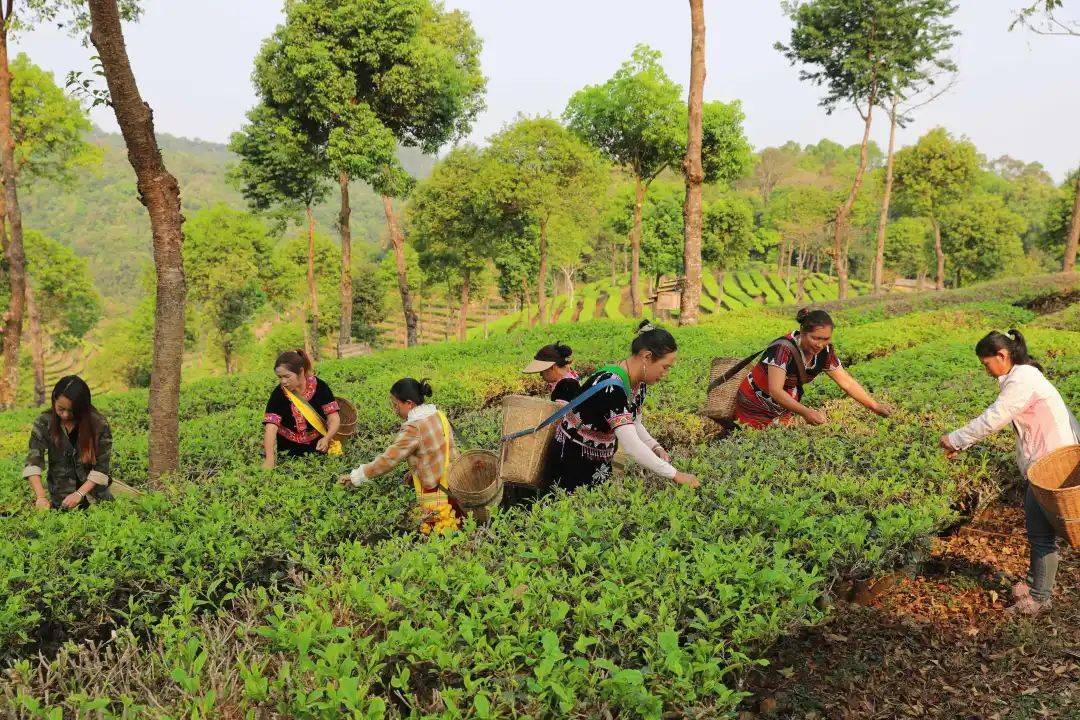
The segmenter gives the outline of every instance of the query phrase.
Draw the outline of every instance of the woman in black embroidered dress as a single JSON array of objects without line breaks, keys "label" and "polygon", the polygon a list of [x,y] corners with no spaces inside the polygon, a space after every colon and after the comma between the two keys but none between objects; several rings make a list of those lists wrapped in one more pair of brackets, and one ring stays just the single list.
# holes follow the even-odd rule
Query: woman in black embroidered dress
[{"label": "woman in black embroidered dress", "polygon": [[631,357],[619,364],[601,368],[581,384],[581,395],[597,384],[614,379],[618,381],[590,397],[557,424],[553,442],[549,448],[546,467],[549,482],[570,491],[582,486],[604,481],[610,477],[613,457],[620,446],[638,464],[677,483],[697,487],[699,483],[694,476],[674,469],[667,452],[645,429],[641,422],[641,412],[648,386],[665,378],[675,360],[677,347],[672,334],[643,321],[631,346]]},{"label": "woman in black embroidered dress", "polygon": [[[275,468],[278,451],[292,457],[313,453],[326,453],[333,438],[340,425],[337,400],[327,384],[314,375],[311,362],[303,350],[284,351],[276,360],[274,369],[280,383],[271,393],[264,416],[264,468]],[[310,406],[319,416],[327,431],[325,435],[320,434],[305,417],[301,409],[287,397],[285,389]]]}]

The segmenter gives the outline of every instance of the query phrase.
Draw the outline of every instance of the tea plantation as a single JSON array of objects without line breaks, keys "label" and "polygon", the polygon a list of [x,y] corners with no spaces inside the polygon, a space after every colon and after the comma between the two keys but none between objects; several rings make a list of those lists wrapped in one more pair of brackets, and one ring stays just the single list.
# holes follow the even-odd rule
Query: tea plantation
[{"label": "tea plantation", "polygon": [[[411,532],[410,493],[397,475],[349,492],[331,482],[337,472],[382,450],[398,427],[386,400],[389,385],[403,374],[429,378],[464,447],[495,449],[499,432],[498,397],[532,389],[517,370],[538,346],[559,338],[573,347],[579,365],[623,359],[635,325],[630,320],[595,320],[320,364],[318,374],[359,407],[361,436],[346,447],[346,458],[287,463],[273,473],[259,469],[260,415],[274,381],[271,371],[185,385],[181,398],[182,472],[137,500],[123,499],[79,513],[34,513],[20,471],[32,409],[0,415],[0,691],[3,714],[28,718],[725,717],[742,699],[741,678],[777,637],[824,618],[833,585],[917,561],[929,538],[1018,479],[1007,433],[949,463],[937,448],[937,436],[980,411],[996,394],[971,349],[987,330],[1019,326],[1071,407],[1080,409],[1080,333],[1075,312],[1056,307],[1052,322],[1036,319],[1049,298],[1080,290],[1075,274],[985,285],[955,292],[856,299],[835,310],[837,350],[860,382],[898,408],[893,418],[881,420],[845,399],[825,377],[811,386],[810,402],[826,407],[829,426],[718,437],[699,414],[710,357],[748,354],[792,327],[792,307],[766,306],[713,314],[697,327],[675,330],[681,352],[669,378],[650,392],[645,422],[682,468],[702,478],[696,492],[627,470],[605,486],[497,514],[490,526],[430,540]],[[99,404],[114,428],[116,477],[139,486],[146,462],[146,393],[106,395]]]}]

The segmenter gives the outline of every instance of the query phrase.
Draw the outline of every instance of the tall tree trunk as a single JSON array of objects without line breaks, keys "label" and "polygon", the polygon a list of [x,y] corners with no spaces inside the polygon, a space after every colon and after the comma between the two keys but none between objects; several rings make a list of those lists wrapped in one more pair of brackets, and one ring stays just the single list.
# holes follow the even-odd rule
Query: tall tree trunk
[{"label": "tall tree trunk", "polygon": [[223,346],[223,351],[226,375],[231,375],[233,371],[233,351],[230,343],[226,342]]},{"label": "tall tree trunk", "polygon": [[618,247],[613,237],[611,252],[611,284],[614,288],[616,284],[617,278],[617,261]]},{"label": "tall tree trunk", "polygon": [[404,239],[398,228],[394,214],[391,197],[383,195],[382,199],[390,238],[395,255],[398,285],[406,327],[406,346],[410,347],[418,344],[418,316],[413,308],[412,295],[408,284],[407,267],[404,248]]},{"label": "tall tree trunk", "polygon": [[935,290],[944,290],[945,257],[942,248],[941,233],[940,226],[935,216],[930,216],[934,237],[934,247],[936,258]]},{"label": "tall tree trunk", "polygon": [[838,282],[838,299],[843,300],[847,298],[848,270],[844,254],[843,237],[849,215],[857,198],[863,179],[867,162],[867,150],[871,128],[874,103],[877,99],[872,96],[868,103],[864,123],[864,131],[860,148],[860,157],[852,187],[845,201],[838,210],[834,225],[833,250]]},{"label": "tall tree trunk", "polygon": [[3,324],[2,358],[3,362],[0,374],[0,409],[13,406],[18,383],[19,353],[25,310],[26,291],[28,286],[21,214],[16,187],[15,144],[12,125],[11,71],[9,65],[8,44],[11,4],[7,3],[6,11],[0,19],[0,112],[0,177],[3,183],[3,210],[0,217],[0,240],[4,248],[10,292],[10,300]]},{"label": "tall tree trunk", "polygon": [[485,296],[483,314],[483,322],[484,338],[488,340],[489,334],[489,315],[490,299]]},{"label": "tall tree trunk", "polygon": [[36,303],[32,286],[28,281],[26,285],[26,304],[29,327],[30,344],[34,385],[34,405],[39,406],[45,403],[46,388],[45,383],[45,369],[44,346],[39,310]]},{"label": "tall tree trunk", "polygon": [[685,180],[684,219],[684,276],[680,304],[680,325],[691,325],[697,323],[701,295],[702,251],[702,185],[704,177],[701,155],[702,151],[702,117],[703,87],[706,73],[705,60],[705,24],[703,0],[690,0],[691,24],[692,33],[690,82],[688,102],[688,139],[687,150],[683,165]]},{"label": "tall tree trunk", "polygon": [[343,171],[339,175],[341,201],[338,221],[339,225],[341,252],[341,269],[340,288],[341,304],[338,347],[337,357],[341,358],[345,347],[350,343],[352,336],[353,295],[352,288],[351,263],[351,230],[350,226],[351,214],[349,191],[349,175]]},{"label": "tall tree trunk", "polygon": [[643,313],[643,305],[640,293],[639,283],[640,265],[640,245],[641,241],[643,205],[646,189],[641,177],[636,177],[635,182],[635,200],[633,220],[633,225],[630,236],[631,253],[630,264],[630,297],[632,305],[632,310],[634,317],[641,317]]},{"label": "tall tree trunk", "polygon": [[540,221],[539,256],[539,274],[537,282],[539,322],[541,326],[546,326],[548,318],[546,312],[547,305],[546,300],[547,260],[547,220],[545,219]]},{"label": "tall tree trunk", "polygon": [[882,293],[884,266],[884,257],[886,234],[893,183],[895,137],[898,120],[898,114],[899,96],[894,96],[891,101],[890,116],[890,128],[884,188],[877,232],[877,240],[875,260],[873,270],[873,291],[875,295]]},{"label": "tall tree trunk", "polygon": [[458,339],[465,342],[467,331],[467,317],[469,308],[471,285],[471,275],[467,267],[464,271],[461,292],[461,300],[460,313],[458,327]]},{"label": "tall tree trunk", "polygon": [[308,227],[307,274],[307,280],[309,296],[312,347],[314,351],[313,359],[319,360],[321,353],[320,330],[320,315],[318,305],[318,298],[314,270],[314,231],[315,225],[312,206],[308,204],[306,208]]},{"label": "tall tree trunk", "polygon": [[147,208],[151,223],[157,284],[153,363],[149,399],[149,474],[152,481],[179,468],[178,436],[178,407],[183,351],[186,290],[182,259],[182,226],[184,219],[181,213],[179,185],[164,165],[156,139],[151,108],[141,97],[127,55],[116,0],[89,0],[92,28],[90,38],[97,51],[107,82],[115,115],[128,149],[129,160],[136,174],[140,200]]},{"label": "tall tree trunk", "polygon": [[1070,229],[1065,248],[1063,267],[1063,271],[1068,272],[1073,272],[1075,268],[1078,245],[1080,242],[1080,173],[1078,173],[1076,184],[1076,193],[1073,208]]},{"label": "tall tree trunk", "polygon": [[563,270],[564,280],[568,297],[566,308],[572,318],[572,314],[575,307],[575,288],[573,280],[574,270],[572,269],[564,268]]}]

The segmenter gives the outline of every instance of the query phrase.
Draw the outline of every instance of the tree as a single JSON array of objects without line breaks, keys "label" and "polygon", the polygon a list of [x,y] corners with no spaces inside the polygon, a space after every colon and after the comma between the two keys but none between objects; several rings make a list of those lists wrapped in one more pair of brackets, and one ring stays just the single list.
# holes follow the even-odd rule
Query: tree
[{"label": "tree", "polygon": [[940,224],[943,250],[950,258],[954,268],[956,285],[960,286],[965,281],[990,279],[1001,274],[1009,263],[1023,257],[1021,235],[1026,227],[1023,218],[1007,208],[1000,196],[978,193],[941,209]]},{"label": "tree", "polygon": [[488,152],[492,161],[492,197],[495,204],[507,218],[503,221],[534,229],[538,245],[538,271],[535,275],[540,321],[544,325],[547,319],[546,288],[548,273],[548,229],[553,216],[588,212],[597,203],[602,184],[606,178],[605,167],[598,154],[552,118],[522,118],[491,138]]},{"label": "tree", "polygon": [[680,304],[680,325],[694,324],[697,320],[701,293],[702,197],[702,186],[705,174],[702,166],[703,102],[703,91],[706,72],[705,63],[705,24],[703,0],[690,0],[691,28],[691,54],[690,85],[688,97],[688,137],[683,165],[685,184],[684,219],[684,276]]},{"label": "tree", "polygon": [[416,187],[411,196],[408,215],[410,235],[419,255],[421,267],[428,273],[439,270],[441,279],[448,280],[450,276],[456,276],[460,289],[460,308],[457,331],[458,340],[465,341],[470,298],[474,279],[486,266],[499,230],[488,184],[491,166],[474,146],[463,146],[453,150],[434,168],[430,176]]},{"label": "tree", "polygon": [[341,259],[340,249],[325,234],[305,232],[288,238],[277,249],[277,267],[285,288],[284,297],[296,296],[306,285],[314,284],[317,295],[324,299],[320,306],[321,317],[325,320],[319,327],[319,334],[311,336],[311,342],[315,345],[332,340],[338,329],[340,312],[338,288],[340,280],[339,271]]},{"label": "tree", "polygon": [[1080,37],[1080,21],[1062,18],[1058,13],[1064,4],[1064,0],[1036,0],[1018,10],[1008,29],[1012,30],[1022,26],[1037,34]]},{"label": "tree", "polygon": [[979,163],[978,153],[974,145],[966,140],[955,140],[944,128],[936,128],[920,138],[915,145],[904,148],[895,154],[895,180],[900,198],[916,214],[928,218],[933,231],[935,254],[937,259],[935,285],[938,290],[944,289],[945,273],[945,255],[939,219],[942,208],[955,202],[972,186]]},{"label": "tree", "polygon": [[183,356],[185,287],[182,258],[182,222],[179,184],[166,168],[157,143],[150,106],[141,98],[128,58],[121,26],[121,13],[116,0],[88,0],[92,28],[90,38],[98,52],[108,87],[112,107],[129,151],[129,159],[137,176],[139,195],[150,216],[157,281],[153,368],[150,387],[149,474],[152,481],[179,468],[178,408],[180,376]]},{"label": "tree", "polygon": [[[1057,12],[1064,6],[1064,0],[1035,0],[1019,11],[1008,29],[1012,30],[1019,26],[1024,27],[1038,34],[1080,37],[1080,20],[1063,19]],[[1075,193],[1071,218],[1063,259],[1063,272],[1074,272],[1078,247],[1080,243],[1080,176],[1075,183]]]},{"label": "tree", "polygon": [[219,203],[196,213],[186,222],[185,272],[189,280],[190,298],[202,307],[215,330],[224,354],[225,371],[229,375],[234,369],[234,354],[240,343],[250,335],[249,324],[255,312],[273,294],[276,274],[266,227],[259,218]]},{"label": "tree", "polygon": [[276,209],[293,212],[301,208],[306,212],[308,241],[307,279],[308,293],[307,315],[311,320],[304,325],[310,328],[314,354],[318,358],[321,332],[318,294],[315,279],[315,233],[313,207],[329,195],[328,172],[325,158],[294,118],[282,115],[262,104],[247,113],[248,123],[230,138],[230,149],[241,158],[241,162],[230,170],[230,177],[240,188],[243,195],[253,209],[264,212]]},{"label": "tree", "polygon": [[360,342],[375,346],[379,341],[379,332],[378,325],[384,318],[384,299],[387,289],[381,280],[377,267],[365,263],[359,267],[361,272],[354,274],[351,298],[353,303],[350,316],[352,324],[351,336]]},{"label": "tree", "polygon": [[[397,144],[416,147],[433,154],[449,141],[466,135],[483,104],[482,96],[487,83],[479,69],[480,42],[465,12],[445,10],[440,4],[426,0],[297,0],[286,5],[286,21],[263,48],[255,75],[263,101],[300,119],[305,131],[317,146],[325,143],[327,158],[342,189],[342,219],[348,205],[346,176],[363,179],[382,194],[390,238],[399,267],[399,283],[409,345],[415,344],[417,320],[408,286],[404,282],[404,238],[397,225],[391,198],[405,196],[412,183],[392,152]],[[346,260],[350,253],[345,221],[341,222],[343,255],[340,298],[348,314],[350,285]],[[347,332],[348,324],[343,316],[340,332]]]},{"label": "tree", "polygon": [[904,277],[916,278],[920,289],[932,263],[933,253],[930,246],[930,227],[924,218],[904,216],[891,223],[887,226],[888,240],[886,247],[886,259],[888,266]]},{"label": "tree", "polygon": [[661,64],[661,54],[645,45],[638,45],[633,51],[631,59],[623,64],[611,79],[600,85],[588,86],[576,92],[569,101],[563,116],[571,131],[596,147],[612,162],[626,169],[634,178],[636,199],[633,225],[630,233],[631,263],[630,295],[635,316],[641,316],[643,309],[638,275],[641,239],[641,221],[644,201],[650,183],[664,170],[674,165],[684,150],[684,133],[680,123],[685,111],[680,101],[681,87],[668,77]]},{"label": "tree", "polygon": [[734,194],[727,194],[717,198],[706,206],[703,215],[702,260],[710,265],[722,268],[730,268],[744,262],[754,241],[754,217],[753,210],[748,202]]},{"label": "tree", "polygon": [[99,320],[102,312],[102,303],[90,277],[85,260],[78,258],[72,250],[44,234],[28,229],[25,235],[28,275],[27,298],[32,366],[34,378],[34,403],[39,405],[45,402],[45,357],[46,335],[54,349],[65,350],[73,348]]},{"label": "tree", "polygon": [[785,179],[795,167],[797,153],[791,152],[789,148],[767,147],[760,152],[753,167],[752,176],[762,201],[764,207],[768,206],[771,196],[777,185]]},{"label": "tree", "polygon": [[[2,319],[2,342],[0,346],[0,409],[13,404],[18,375],[19,348],[26,305],[27,279],[21,208],[18,197],[19,169],[16,153],[17,137],[13,119],[14,93],[12,71],[9,59],[9,40],[15,32],[26,29],[43,20],[53,21],[60,13],[72,13],[71,27],[79,31],[88,25],[87,7],[78,0],[25,0],[16,4],[16,0],[3,0],[0,4],[0,181],[4,185],[0,200],[0,245],[3,249],[11,291],[8,307]],[[120,11],[130,19],[138,15],[138,0],[123,0]]]},{"label": "tree", "polygon": [[838,275],[840,300],[846,298],[848,270],[843,241],[848,217],[857,198],[867,164],[867,149],[875,105],[902,92],[911,79],[919,74],[944,69],[942,52],[949,48],[956,31],[944,21],[956,10],[951,0],[811,0],[807,2],[787,2],[785,6],[794,22],[789,46],[777,42],[776,47],[794,64],[804,65],[800,78],[828,88],[821,104],[829,114],[842,104],[853,104],[863,121],[864,128],[859,160],[851,189],[836,213],[833,230],[833,253]]},{"label": "tree", "polygon": [[[801,301],[805,295],[805,273],[809,266],[811,257],[817,257],[826,246],[830,223],[833,218],[836,196],[826,188],[816,184],[784,188],[776,194],[762,218],[763,225],[775,228],[781,235],[781,263],[785,266],[791,266],[791,258],[794,253],[796,269],[797,298]],[[788,274],[785,279],[789,287],[791,280]]]}]

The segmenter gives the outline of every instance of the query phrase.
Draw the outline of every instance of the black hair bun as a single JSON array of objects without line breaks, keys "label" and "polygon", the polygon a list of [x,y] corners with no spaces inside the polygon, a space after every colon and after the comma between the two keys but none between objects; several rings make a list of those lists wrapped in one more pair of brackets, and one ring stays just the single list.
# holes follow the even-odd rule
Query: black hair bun
[{"label": "black hair bun", "polygon": [[804,323],[809,316],[811,312],[809,308],[804,307],[798,310],[794,320],[800,324]]},{"label": "black hair bun", "polygon": [[555,348],[559,356],[564,359],[570,358],[572,355],[572,350],[569,346],[565,345],[560,342],[557,342]]},{"label": "black hair bun", "polygon": [[427,398],[433,396],[433,390],[431,385],[428,379],[421,379],[418,384],[420,393],[422,398]]}]

